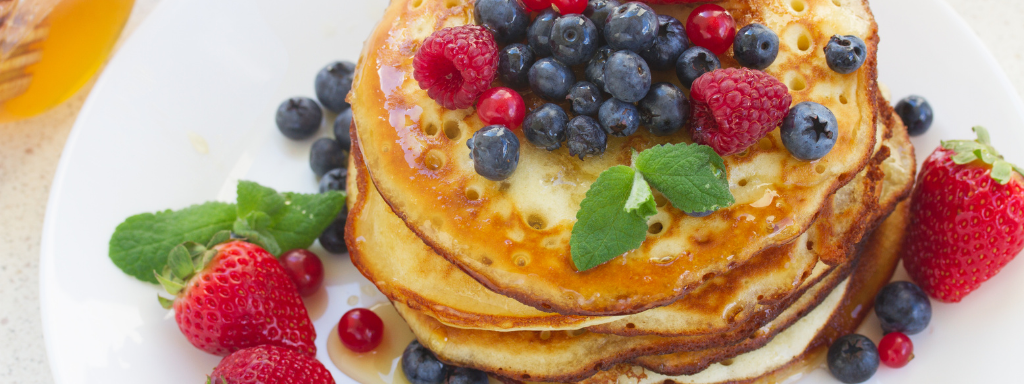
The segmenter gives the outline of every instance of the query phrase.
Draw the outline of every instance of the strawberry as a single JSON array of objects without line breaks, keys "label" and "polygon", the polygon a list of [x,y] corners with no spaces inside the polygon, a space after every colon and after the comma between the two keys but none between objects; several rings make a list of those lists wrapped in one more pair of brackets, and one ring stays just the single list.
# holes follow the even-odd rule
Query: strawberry
[{"label": "strawberry", "polygon": [[207,380],[207,384],[335,384],[332,376],[322,363],[310,356],[277,346],[265,345],[236,351],[223,359],[214,370]]},{"label": "strawberry", "polygon": [[[285,347],[313,356],[316,352],[314,328],[295,285],[275,258],[260,246],[241,241],[231,241],[208,248],[195,243],[185,243],[174,248],[171,252],[163,274],[157,274],[157,279],[175,298],[171,300],[160,297],[161,304],[168,309],[173,307],[180,330],[194,346],[209,353],[223,356],[241,349],[267,344]],[[211,241],[211,245],[230,239],[226,231]]]},{"label": "strawberry", "polygon": [[925,160],[912,197],[911,218],[902,256],[905,267],[912,278],[929,295],[943,302],[957,302],[997,273],[1024,248],[1024,187],[1020,169],[1006,162],[991,145],[988,133],[981,127],[974,127],[978,139],[974,141],[946,141]]}]

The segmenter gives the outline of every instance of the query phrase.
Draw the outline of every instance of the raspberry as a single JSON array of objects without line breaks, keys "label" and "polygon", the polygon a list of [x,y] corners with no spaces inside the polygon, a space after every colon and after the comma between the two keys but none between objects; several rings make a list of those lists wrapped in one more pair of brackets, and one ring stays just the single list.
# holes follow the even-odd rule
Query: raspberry
[{"label": "raspberry", "polygon": [[773,77],[763,72],[744,68],[730,68],[716,70],[705,74],[694,81],[691,91],[691,114],[692,118],[691,133],[695,142],[711,146],[718,154],[725,156],[739,153],[765,136],[779,125],[788,112],[792,99],[786,86]]},{"label": "raspberry", "polygon": [[459,109],[471,107],[480,95],[489,88],[496,75],[499,57],[497,45],[492,34],[482,26],[469,25],[442,29],[435,32],[425,40],[414,57],[414,77],[418,82],[421,89],[426,90],[429,96],[447,109]]}]

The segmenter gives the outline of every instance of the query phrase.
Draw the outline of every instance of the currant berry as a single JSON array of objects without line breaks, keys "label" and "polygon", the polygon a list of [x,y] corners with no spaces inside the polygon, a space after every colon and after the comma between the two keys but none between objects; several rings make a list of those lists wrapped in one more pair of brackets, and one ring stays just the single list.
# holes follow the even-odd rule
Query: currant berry
[{"label": "currant berry", "polygon": [[520,95],[515,91],[509,88],[501,87],[495,87],[484,92],[478,100],[477,109],[477,113],[481,120],[487,125],[503,125],[511,129],[515,129],[522,125],[526,113],[526,109],[524,101]]},{"label": "currant berry", "polygon": [[527,11],[534,12],[543,10],[551,6],[552,3],[551,0],[522,0],[522,2],[525,7]]},{"label": "currant berry", "polygon": [[384,324],[380,317],[372,311],[364,308],[355,308],[345,313],[340,320],[338,324],[338,331],[339,337],[345,347],[355,352],[360,353],[371,351],[381,344],[384,333]]},{"label": "currant berry", "polygon": [[295,249],[285,253],[278,259],[285,271],[296,285],[298,292],[301,296],[309,296],[315,293],[320,287],[324,279],[324,270],[322,262],[316,254],[305,249]]},{"label": "currant berry", "polygon": [[885,335],[880,341],[878,345],[878,351],[880,356],[881,362],[890,367],[895,368],[900,368],[907,365],[913,358],[913,345],[908,336],[900,332],[893,332]]},{"label": "currant berry", "polygon": [[585,10],[587,6],[587,0],[552,0],[551,3],[562,15],[575,14],[582,14]]},{"label": "currant berry", "polygon": [[691,13],[686,22],[686,30],[687,36],[692,44],[706,48],[717,55],[721,55],[727,51],[734,41],[736,30],[735,22],[731,15],[721,6],[712,4],[706,4],[698,7]]}]

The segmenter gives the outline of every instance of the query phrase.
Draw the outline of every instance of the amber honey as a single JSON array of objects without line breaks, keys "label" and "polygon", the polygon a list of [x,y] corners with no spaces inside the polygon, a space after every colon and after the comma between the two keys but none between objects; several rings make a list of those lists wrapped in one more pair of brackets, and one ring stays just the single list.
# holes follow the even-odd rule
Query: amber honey
[{"label": "amber honey", "polygon": [[[93,77],[106,60],[119,36],[130,13],[135,0],[62,0],[38,27],[45,35],[36,41],[21,47],[22,53],[32,53],[37,56],[34,63],[14,70],[6,74],[7,79],[23,79],[28,86],[15,97],[0,102],[0,123],[31,117],[47,110],[68,99]],[[0,78],[1,87],[4,79]]]}]

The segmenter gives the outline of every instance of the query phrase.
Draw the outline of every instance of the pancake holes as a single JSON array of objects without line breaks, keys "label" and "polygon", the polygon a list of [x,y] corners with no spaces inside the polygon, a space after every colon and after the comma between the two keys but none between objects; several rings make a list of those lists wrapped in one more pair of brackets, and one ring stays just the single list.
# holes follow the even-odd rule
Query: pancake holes
[{"label": "pancake holes", "polygon": [[795,12],[800,13],[807,9],[807,4],[802,0],[793,0],[790,4],[791,9]]},{"label": "pancake holes", "polygon": [[628,323],[626,326],[627,329],[635,329],[636,327],[634,323]]},{"label": "pancake holes", "polygon": [[757,300],[760,301],[764,300],[764,296],[762,295],[758,295]]},{"label": "pancake holes", "polygon": [[424,164],[426,168],[432,171],[435,171],[441,168],[445,165],[445,160],[444,156],[442,152],[438,150],[430,150],[425,156],[424,160]]},{"label": "pancake holes", "polygon": [[457,0],[446,0],[445,3],[446,8],[451,8],[455,7],[459,5],[459,1]]},{"label": "pancake holes", "polygon": [[706,282],[709,281],[715,277],[715,273],[706,273],[702,278],[702,282]]},{"label": "pancake holes", "polygon": [[814,241],[808,241],[806,244],[807,251],[808,250],[813,250],[814,243],[812,242]]},{"label": "pancake holes", "polygon": [[656,235],[661,234],[664,228],[663,224],[659,222],[656,222],[648,226],[648,233],[654,235]]},{"label": "pancake holes", "polygon": [[797,40],[797,48],[801,51],[805,52],[809,50],[811,46],[811,40],[810,36],[806,33],[801,33]]},{"label": "pancake holes", "polygon": [[845,94],[841,94],[839,97],[839,102],[844,105],[849,103],[849,101]]},{"label": "pancake holes", "polygon": [[468,200],[473,201],[479,200],[481,196],[479,191],[475,188],[470,187],[465,190],[465,196]]},{"label": "pancake holes", "polygon": [[820,174],[823,174],[826,170],[826,168],[824,164],[817,164],[815,167],[815,171]]},{"label": "pancake holes", "polygon": [[423,132],[428,136],[433,136],[437,135],[440,131],[440,130],[436,124],[432,122],[430,122],[424,126]]},{"label": "pancake holes", "polygon": [[804,280],[808,279],[811,273],[810,271],[805,271],[802,276],[801,280]]},{"label": "pancake holes", "polygon": [[789,79],[787,86],[788,86],[790,90],[795,91],[801,91],[807,88],[807,84],[805,79],[801,75],[796,75]]},{"label": "pancake holes", "polygon": [[418,8],[422,5],[423,1],[421,0],[413,0],[411,4],[411,7],[415,9],[416,8]]},{"label": "pancake holes", "polygon": [[655,201],[657,207],[661,207],[665,206],[668,202],[667,198],[662,194],[659,192],[654,192],[653,194]]},{"label": "pancake holes", "polygon": [[459,126],[458,121],[452,120],[448,120],[444,122],[443,128],[445,136],[450,140],[454,141],[458,140],[461,136],[461,129]]},{"label": "pancake holes", "polygon": [[738,306],[735,307],[729,310],[727,314],[727,320],[729,324],[731,324],[735,323],[739,315],[743,312],[743,308]]},{"label": "pancake holes", "polygon": [[525,254],[516,254],[513,258],[513,263],[517,266],[519,267],[523,267],[527,266],[530,262],[530,256]]},{"label": "pancake holes", "polygon": [[774,148],[774,144],[771,139],[770,139],[766,137],[759,140],[758,145],[761,150],[766,150],[764,151],[770,150]]},{"label": "pancake holes", "polygon": [[549,340],[551,337],[551,332],[546,330],[544,331],[539,332],[539,338],[542,340]]},{"label": "pancake holes", "polygon": [[552,306],[551,305],[546,303],[542,303],[541,306],[544,310],[551,310],[552,308]]},{"label": "pancake holes", "polygon": [[536,230],[541,230],[545,229],[547,224],[545,218],[537,214],[530,214],[527,218],[527,224],[532,228]]},{"label": "pancake holes", "polygon": [[836,6],[842,6],[841,0],[832,0],[832,3]]},{"label": "pancake holes", "polygon": [[523,374],[522,377],[524,380],[527,380],[531,378],[532,377],[528,374]]},{"label": "pancake holes", "polygon": [[727,359],[722,361],[719,363],[723,366],[730,366],[734,363],[733,359]]},{"label": "pancake holes", "polygon": [[744,186],[748,185],[748,180],[746,179],[742,179],[738,181],[737,185],[741,187],[746,187]]},{"label": "pancake holes", "polygon": [[489,266],[493,264],[493,260],[486,256],[485,256],[481,258],[481,263],[487,266]]},{"label": "pancake holes", "polygon": [[381,151],[384,153],[388,153],[390,149],[391,148],[387,145],[385,145],[381,147]]}]

